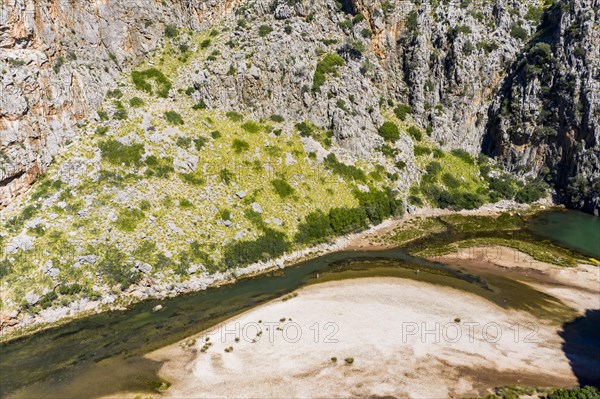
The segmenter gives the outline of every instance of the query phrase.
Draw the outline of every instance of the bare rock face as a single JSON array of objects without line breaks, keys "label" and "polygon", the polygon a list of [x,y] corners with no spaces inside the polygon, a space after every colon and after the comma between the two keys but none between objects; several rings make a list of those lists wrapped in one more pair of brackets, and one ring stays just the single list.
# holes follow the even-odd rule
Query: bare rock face
[{"label": "bare rock face", "polygon": [[572,207],[596,214],[600,213],[600,75],[600,38],[597,27],[600,22],[599,3],[590,0],[556,3],[546,14],[544,21],[533,39],[513,65],[489,111],[489,118],[484,150],[490,154],[501,158],[508,169],[516,173],[526,173],[543,176],[555,186],[560,201]]},{"label": "bare rock face", "polygon": [[132,66],[161,44],[160,39],[168,23],[199,30],[208,19],[218,19],[235,6],[236,1],[189,2],[184,0],[167,2],[153,1],[146,2],[113,0],[100,2],[35,0],[13,0],[0,6],[0,170],[0,209],[26,190],[47,167],[61,148],[74,138],[76,125],[84,122],[101,101],[107,91],[113,88],[122,71]]}]

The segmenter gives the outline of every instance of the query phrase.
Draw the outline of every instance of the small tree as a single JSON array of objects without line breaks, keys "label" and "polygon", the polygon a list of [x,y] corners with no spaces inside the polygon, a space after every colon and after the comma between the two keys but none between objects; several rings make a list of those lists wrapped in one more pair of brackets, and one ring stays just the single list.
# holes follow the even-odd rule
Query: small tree
[{"label": "small tree", "polygon": [[378,130],[378,134],[382,137],[387,141],[396,141],[400,138],[400,133],[398,128],[394,123],[387,121],[382,124],[382,125]]}]

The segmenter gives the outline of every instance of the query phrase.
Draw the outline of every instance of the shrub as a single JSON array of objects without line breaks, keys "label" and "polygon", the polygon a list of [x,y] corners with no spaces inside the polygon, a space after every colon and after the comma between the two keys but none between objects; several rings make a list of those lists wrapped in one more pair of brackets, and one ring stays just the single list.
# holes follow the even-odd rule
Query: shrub
[{"label": "shrub", "polygon": [[592,386],[583,386],[585,387],[565,388],[558,388],[549,393],[547,397],[549,399],[592,399],[600,397],[600,391]]},{"label": "shrub", "polygon": [[441,172],[442,168],[439,162],[435,161],[431,161],[426,167],[426,170],[429,175],[436,176]]},{"label": "shrub", "polygon": [[136,88],[150,94],[154,93],[152,87],[148,80],[154,80],[157,86],[157,95],[163,98],[167,98],[172,85],[170,81],[162,72],[155,68],[151,68],[143,71],[131,71],[132,80]]},{"label": "shrub", "polygon": [[168,38],[174,38],[178,36],[179,32],[179,31],[176,25],[172,24],[167,24],[164,31],[164,35]]},{"label": "shrub", "polygon": [[239,113],[235,111],[230,111],[226,112],[226,117],[232,121],[235,122],[239,122],[243,120],[243,116]]},{"label": "shrub", "polygon": [[110,129],[109,126],[98,126],[95,131],[96,134],[100,136],[104,136]]},{"label": "shrub", "polygon": [[532,203],[538,201],[546,195],[546,185],[542,181],[536,180],[528,180],[518,191],[515,196],[515,200],[520,203]]},{"label": "shrub", "polygon": [[191,145],[191,138],[183,136],[179,136],[176,140],[176,145],[182,148],[188,149]]},{"label": "shrub", "polygon": [[332,208],[329,213],[329,219],[332,230],[338,235],[356,232],[367,227],[367,216],[363,208]]},{"label": "shrub", "polygon": [[353,179],[361,181],[366,181],[366,176],[364,171],[352,165],[347,165],[338,161],[334,153],[330,153],[324,160],[324,165],[335,173],[345,178]]},{"label": "shrub", "polygon": [[316,69],[313,78],[313,92],[319,92],[322,85],[325,83],[327,75],[336,73],[338,68],[339,67],[344,65],[344,60],[340,56],[336,54],[331,53],[326,55],[322,60],[317,63]]},{"label": "shrub", "polygon": [[427,155],[432,153],[432,151],[430,148],[423,146],[416,145],[414,148],[414,155],[417,156]]},{"label": "shrub", "polygon": [[174,172],[173,161],[173,157],[163,157],[159,158],[153,155],[151,155],[146,158],[146,163],[147,169],[145,174],[150,177],[155,176],[161,178],[168,177],[171,172]]},{"label": "shrub", "polygon": [[468,152],[462,149],[452,149],[451,154],[467,163],[471,164],[475,164],[475,160],[472,155]]},{"label": "shrub", "polygon": [[112,139],[100,143],[99,146],[102,154],[102,158],[114,165],[119,165],[123,164],[128,165],[137,165],[140,163],[141,157],[145,150],[143,144],[139,144],[125,145],[116,140]]},{"label": "shrub", "polygon": [[274,122],[279,123],[284,122],[285,119],[280,115],[276,114],[274,114],[270,116],[270,120]]},{"label": "shrub", "polygon": [[237,266],[248,264],[262,260],[279,256],[286,252],[289,248],[289,244],[285,239],[285,234],[265,227],[264,234],[255,240],[251,241],[237,241],[226,245],[223,251],[223,263],[230,268]]},{"label": "shrub", "polygon": [[302,121],[304,122],[297,123],[295,126],[296,128],[299,132],[302,137],[309,137],[313,135],[314,130],[310,123],[306,122]]},{"label": "shrub", "polygon": [[409,135],[413,137],[415,140],[420,141],[422,140],[422,133],[420,129],[413,125],[408,130]]},{"label": "shrub", "polygon": [[199,137],[193,139],[193,140],[196,150],[198,150],[198,151],[202,149],[208,141],[208,139],[207,138],[203,136],[199,136]]},{"label": "shrub", "polygon": [[227,185],[229,185],[234,176],[233,173],[226,168],[224,168],[220,170],[219,175],[220,179]]},{"label": "shrub", "polygon": [[527,32],[524,28],[517,24],[513,24],[511,28],[510,33],[511,36],[520,40],[526,40],[528,36]]},{"label": "shrub", "polygon": [[243,140],[238,139],[234,139],[232,143],[232,147],[236,153],[240,154],[241,153],[245,151],[249,150],[250,146],[249,143]]},{"label": "shrub", "polygon": [[217,139],[221,137],[221,133],[218,131],[212,131],[211,134],[211,136],[213,139]]},{"label": "shrub", "polygon": [[399,104],[394,110],[395,115],[402,121],[405,121],[407,115],[411,113],[412,113],[412,108],[410,105],[404,104]]},{"label": "shrub", "polygon": [[119,89],[115,89],[111,91],[108,91],[107,93],[107,97],[109,98],[120,99],[123,95],[122,91]]},{"label": "shrub", "polygon": [[442,181],[447,188],[455,189],[459,187],[460,187],[461,183],[460,181],[450,174],[449,173],[445,173],[442,177]]},{"label": "shrub", "polygon": [[281,198],[285,198],[293,194],[294,190],[292,186],[286,181],[282,179],[275,179],[271,181],[271,182],[275,189],[275,190]]},{"label": "shrub", "polygon": [[165,120],[170,124],[173,125],[182,125],[185,123],[184,122],[180,114],[174,111],[168,111],[164,113]]},{"label": "shrub", "polygon": [[260,25],[258,29],[258,33],[260,37],[265,37],[270,34],[273,30],[273,29],[271,26],[267,25]]},{"label": "shrub", "polygon": [[384,188],[386,189],[380,190],[371,189],[369,192],[355,192],[355,196],[358,200],[361,207],[366,214],[369,221],[374,224],[379,224],[386,218],[392,216],[397,216],[401,214],[403,210],[401,202],[395,198],[393,191],[388,188]]},{"label": "shrub", "polygon": [[330,225],[329,216],[319,210],[308,214],[303,222],[299,224],[297,233],[294,238],[296,242],[303,244],[314,244],[322,242],[333,234],[333,231]]},{"label": "shrub", "polygon": [[515,182],[513,178],[509,175],[504,175],[499,177],[493,178],[489,178],[489,183],[490,195],[495,192],[494,196],[498,198],[509,199],[515,198],[516,191]]},{"label": "shrub", "polygon": [[525,15],[525,19],[527,19],[537,24],[541,22],[544,12],[544,7],[540,6],[529,5],[527,13]]},{"label": "shrub", "polygon": [[260,130],[260,125],[257,123],[252,121],[248,121],[241,125],[241,128],[250,133],[258,133]]},{"label": "shrub", "polygon": [[130,106],[134,108],[139,108],[143,106],[144,105],[144,101],[140,98],[138,97],[134,97],[129,100],[129,102]]},{"label": "shrub", "polygon": [[97,265],[97,270],[99,274],[111,284],[118,284],[121,290],[124,290],[141,279],[141,273],[132,271],[131,265],[124,262],[126,258],[125,254],[115,247],[111,247],[105,249]]},{"label": "shrub", "polygon": [[387,121],[382,124],[382,125],[378,130],[378,134],[382,137],[387,141],[396,141],[399,139],[400,135],[398,127],[392,122]]},{"label": "shrub", "polygon": [[198,110],[205,109],[208,107],[202,98],[198,103],[194,104],[192,107],[193,110]]},{"label": "shrub", "polygon": [[354,360],[354,359],[355,358],[349,357],[344,359],[345,363],[349,365],[353,364]]},{"label": "shrub", "polygon": [[139,209],[134,208],[132,209],[124,209],[120,210],[119,214],[115,223],[116,226],[121,230],[129,232],[133,232],[138,224],[143,220],[145,216],[143,212]]}]

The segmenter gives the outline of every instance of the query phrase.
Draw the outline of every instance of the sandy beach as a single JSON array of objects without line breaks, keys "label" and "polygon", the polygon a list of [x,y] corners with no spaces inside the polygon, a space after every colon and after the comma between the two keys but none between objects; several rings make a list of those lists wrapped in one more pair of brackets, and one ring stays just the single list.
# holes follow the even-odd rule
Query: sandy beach
[{"label": "sandy beach", "polygon": [[320,284],[298,290],[298,296],[286,301],[277,300],[243,314],[195,338],[159,350],[147,356],[165,363],[159,375],[173,384],[165,393],[166,397],[347,397],[351,396],[450,397],[485,394],[490,387],[514,383],[542,386],[572,386],[578,383],[561,348],[562,341],[554,326],[534,321],[536,332],[529,329],[533,320],[530,314],[503,309],[479,297],[460,291],[405,279],[385,278],[369,278]]}]

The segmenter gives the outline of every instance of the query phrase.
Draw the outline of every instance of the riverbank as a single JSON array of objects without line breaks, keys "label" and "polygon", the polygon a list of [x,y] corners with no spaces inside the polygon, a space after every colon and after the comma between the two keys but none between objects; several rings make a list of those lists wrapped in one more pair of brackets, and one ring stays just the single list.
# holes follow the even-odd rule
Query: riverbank
[{"label": "riverbank", "polygon": [[[165,362],[158,375],[173,384],[162,394],[166,397],[365,397],[369,396],[428,397],[485,396],[493,386],[516,383],[539,386],[574,386],[577,380],[563,351],[557,327],[533,319],[529,313],[503,309],[477,296],[453,289],[405,279],[387,278],[368,278],[324,283],[299,289],[296,297],[286,301],[276,300],[238,316],[200,335],[151,353],[147,357],[157,362]],[[535,340],[514,339],[514,325],[526,326],[533,323],[537,326]],[[130,392],[116,397],[131,397]]]},{"label": "riverbank", "polygon": [[0,342],[4,342],[20,337],[36,333],[44,329],[58,326],[70,321],[102,312],[125,309],[135,303],[150,299],[163,299],[233,283],[238,279],[248,278],[282,268],[306,260],[337,251],[362,249],[371,250],[387,249],[398,245],[398,243],[390,242],[383,244],[374,242],[374,238],[383,237],[391,231],[401,229],[416,218],[427,218],[455,214],[467,216],[488,216],[510,211],[533,212],[544,210],[550,203],[534,205],[518,204],[512,201],[501,201],[494,204],[488,204],[474,210],[452,211],[440,209],[424,208],[414,209],[401,218],[387,220],[362,232],[340,237],[331,242],[291,252],[279,258],[252,264],[248,266],[214,274],[203,273],[190,276],[189,280],[181,283],[158,283],[145,279],[141,285],[134,286],[120,296],[109,294],[98,300],[81,299],[66,306],[42,310],[36,315],[24,314],[16,312],[0,314]]}]

